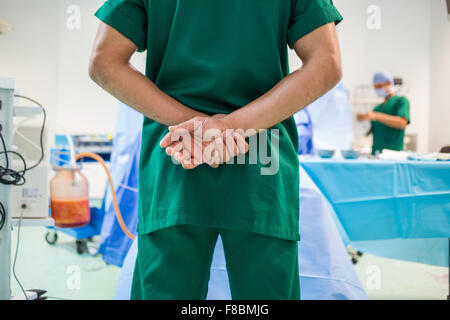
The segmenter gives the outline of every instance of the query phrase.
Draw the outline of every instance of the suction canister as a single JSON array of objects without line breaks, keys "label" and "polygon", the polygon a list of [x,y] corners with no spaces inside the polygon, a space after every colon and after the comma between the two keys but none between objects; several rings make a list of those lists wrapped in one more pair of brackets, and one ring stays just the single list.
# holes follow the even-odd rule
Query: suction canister
[{"label": "suction canister", "polygon": [[90,221],[90,213],[88,187],[88,180],[80,171],[81,167],[77,164],[72,166],[68,166],[54,167],[57,172],[50,182],[51,215],[54,220],[56,227],[63,228],[75,228],[87,225]]}]

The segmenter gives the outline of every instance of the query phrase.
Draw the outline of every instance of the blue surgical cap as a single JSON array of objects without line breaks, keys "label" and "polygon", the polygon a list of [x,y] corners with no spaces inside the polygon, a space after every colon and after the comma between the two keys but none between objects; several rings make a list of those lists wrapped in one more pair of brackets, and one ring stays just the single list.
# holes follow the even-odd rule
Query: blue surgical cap
[{"label": "blue surgical cap", "polygon": [[379,84],[389,82],[392,84],[394,83],[394,78],[389,73],[383,72],[376,72],[373,78],[373,83],[375,84]]}]

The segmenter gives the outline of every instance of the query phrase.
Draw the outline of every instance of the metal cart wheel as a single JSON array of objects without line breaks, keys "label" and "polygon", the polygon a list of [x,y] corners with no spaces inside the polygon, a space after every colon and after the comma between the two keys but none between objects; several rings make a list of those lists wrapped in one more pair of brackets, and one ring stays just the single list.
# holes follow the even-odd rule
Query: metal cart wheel
[{"label": "metal cart wheel", "polygon": [[78,254],[83,254],[88,249],[87,246],[86,240],[82,239],[80,240],[76,240],[76,249]]},{"label": "metal cart wheel", "polygon": [[48,231],[45,235],[45,239],[48,244],[53,245],[57,242],[58,236],[56,229],[52,231]]}]

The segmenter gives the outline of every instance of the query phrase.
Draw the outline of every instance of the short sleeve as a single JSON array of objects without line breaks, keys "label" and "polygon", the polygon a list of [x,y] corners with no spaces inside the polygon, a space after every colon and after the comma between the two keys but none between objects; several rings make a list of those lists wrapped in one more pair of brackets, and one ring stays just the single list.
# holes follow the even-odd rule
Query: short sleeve
[{"label": "short sleeve", "polygon": [[148,17],[146,7],[143,0],[108,0],[99,8],[95,14],[100,20],[112,27],[129,39],[137,46],[139,51],[145,51],[147,48],[147,35]]},{"label": "short sleeve", "polygon": [[331,22],[335,22],[337,25],[343,19],[339,12],[334,5],[332,0],[293,0],[293,5],[291,9],[291,17],[288,29],[287,41],[290,48],[292,49],[296,41],[307,34],[322,26]]},{"label": "short sleeve", "polygon": [[410,104],[408,99],[404,97],[400,97],[398,100],[396,107],[396,115],[400,117],[402,117],[408,120],[408,123],[410,123]]}]

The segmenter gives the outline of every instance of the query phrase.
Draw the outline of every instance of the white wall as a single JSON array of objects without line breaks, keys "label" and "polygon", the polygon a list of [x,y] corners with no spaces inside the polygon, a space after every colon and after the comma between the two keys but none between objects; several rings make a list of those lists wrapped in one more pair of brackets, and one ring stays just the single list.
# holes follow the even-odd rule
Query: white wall
[{"label": "white wall", "polygon": [[[344,16],[344,21],[339,28],[344,67],[344,83],[349,90],[360,84],[370,84],[372,75],[376,71],[382,69],[391,71],[394,75],[403,77],[410,93],[412,122],[408,129],[408,133],[417,133],[419,137],[419,151],[436,150],[445,140],[443,136],[448,135],[448,121],[449,113],[445,85],[449,83],[449,58],[449,38],[448,23],[445,19],[445,0],[334,0],[335,4]],[[18,89],[24,94],[30,95],[45,104],[51,117],[57,118],[70,131],[76,133],[112,133],[114,129],[117,102],[93,83],[87,75],[88,59],[98,20],[92,15],[104,0],[17,0],[11,1],[1,0],[0,5],[0,17],[6,18],[14,28],[9,34],[0,36],[0,74],[14,77]],[[366,26],[368,15],[366,11],[370,5],[378,5],[381,9],[381,30],[369,30]],[[81,29],[69,30],[66,25],[69,16],[66,11],[69,5],[78,5],[81,10]],[[143,70],[145,56],[141,55],[134,60],[139,69]]]},{"label": "white wall", "polygon": [[[99,20],[93,15],[103,1],[81,0],[76,1],[68,0],[58,0],[58,36],[55,40],[59,43],[58,66],[58,103],[57,116],[59,120],[70,132],[79,133],[112,133],[114,129],[114,122],[117,104],[115,98],[106,93],[91,80],[88,75],[88,66],[92,43],[94,39]],[[66,11],[69,6],[74,4],[79,6],[81,14],[80,29],[70,30],[67,26],[67,21],[70,16]]]},{"label": "white wall", "polygon": [[[0,1],[0,17],[7,19],[13,28],[8,34],[0,36],[0,75],[15,77],[16,87],[22,94],[30,96],[43,103],[47,110],[50,118],[54,118],[71,133],[113,133],[115,125],[117,101],[91,81],[88,75],[88,63],[93,41],[99,21],[93,14],[104,1],[100,0],[16,0],[12,1]],[[80,29],[70,29],[66,26],[71,14],[66,11],[70,5],[76,5],[80,8],[81,18]],[[140,54],[133,58],[133,63],[139,70],[144,71],[145,63],[145,54]],[[61,130],[50,122],[51,132]]]},{"label": "white wall", "polygon": [[431,151],[437,152],[444,146],[450,145],[450,19],[447,14],[445,0],[432,0],[431,11],[431,54],[432,58],[431,63],[431,87],[430,120],[430,129],[429,142]]},{"label": "white wall", "polygon": [[[422,152],[428,152],[428,141],[430,85],[430,3],[438,0],[334,0],[335,4],[344,17],[344,21],[340,27],[340,37],[343,56],[344,84],[351,92],[356,86],[364,84],[371,85],[373,75],[376,71],[385,70],[404,79],[406,85],[409,89],[408,97],[411,103],[411,123],[406,132],[418,134],[418,149]],[[369,29],[366,23],[370,16],[367,12],[368,6],[377,5],[381,11],[381,28],[377,30]]]},{"label": "white wall", "polygon": [[20,88],[20,93],[33,97],[45,105],[51,115],[56,110],[58,81],[56,76],[59,44],[54,34],[57,27],[57,20],[54,0],[31,1],[1,1],[0,3],[0,17],[7,19],[14,28],[5,35],[0,35],[0,75],[14,77],[16,88]]},{"label": "white wall", "polygon": [[[94,14],[104,1],[100,0],[58,0],[59,6],[58,22],[59,26],[59,41],[58,80],[59,84],[58,93],[58,118],[71,132],[82,133],[113,133],[116,119],[117,100],[104,91],[88,77],[88,64],[92,46],[95,36],[99,21]],[[67,29],[67,22],[69,15],[66,9],[72,5],[78,5],[81,11],[81,28],[73,30]],[[132,62],[141,72],[145,72],[145,54],[136,54],[133,58]]]}]

